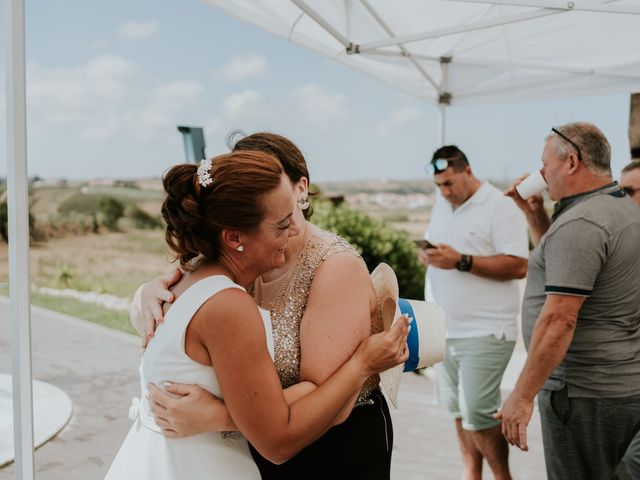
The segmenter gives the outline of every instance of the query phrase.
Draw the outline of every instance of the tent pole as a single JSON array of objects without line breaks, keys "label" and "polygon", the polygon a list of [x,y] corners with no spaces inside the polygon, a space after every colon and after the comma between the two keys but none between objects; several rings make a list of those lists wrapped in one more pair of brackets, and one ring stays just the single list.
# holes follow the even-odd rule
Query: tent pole
[{"label": "tent pole", "polygon": [[28,189],[26,143],[26,86],[25,63],[25,19],[24,0],[6,0],[6,92],[7,132],[7,183],[10,289],[10,315],[12,330],[12,383],[15,461],[15,478],[22,480],[34,480],[33,394],[32,389],[29,273]]},{"label": "tent pole", "polygon": [[440,64],[442,72],[442,77],[439,94],[438,102],[439,112],[438,116],[439,120],[439,138],[438,138],[440,146],[444,146],[446,139],[446,107],[451,104],[452,96],[450,89],[450,65],[452,61],[452,56],[442,56],[440,59]]},{"label": "tent pole", "polygon": [[446,104],[440,104],[438,114],[438,136],[439,146],[444,146],[446,139]]}]

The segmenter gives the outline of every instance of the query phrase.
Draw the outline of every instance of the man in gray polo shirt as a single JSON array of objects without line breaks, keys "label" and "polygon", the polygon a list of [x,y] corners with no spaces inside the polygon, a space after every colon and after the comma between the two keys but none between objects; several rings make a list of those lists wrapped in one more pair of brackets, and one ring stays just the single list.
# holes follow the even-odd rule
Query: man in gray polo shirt
[{"label": "man in gray polo shirt", "polygon": [[547,138],[542,157],[542,173],[547,182],[549,195],[557,203],[551,220],[544,210],[540,196],[524,201],[512,186],[507,192],[525,213],[536,246],[529,259],[528,278],[522,312],[523,332],[528,351],[528,358],[512,393],[497,416],[502,419],[502,429],[508,441],[526,450],[526,430],[532,414],[534,397],[538,393],[547,471],[549,479],[610,479],[631,440],[640,429],[640,296],[637,292],[637,280],[640,276],[640,256],[637,249],[640,236],[640,210],[611,177],[609,143],[598,127],[585,123],[575,123],[554,129]]}]

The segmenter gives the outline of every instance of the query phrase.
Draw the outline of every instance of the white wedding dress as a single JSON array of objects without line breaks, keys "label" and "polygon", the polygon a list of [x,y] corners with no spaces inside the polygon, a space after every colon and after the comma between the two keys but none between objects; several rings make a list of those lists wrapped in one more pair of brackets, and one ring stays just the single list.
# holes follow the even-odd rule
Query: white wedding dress
[{"label": "white wedding dress", "polygon": [[[188,357],[184,350],[185,333],[191,319],[205,301],[224,289],[231,288],[244,289],[225,276],[215,275],[198,281],[181,294],[167,313],[165,320],[158,328],[152,340],[145,351],[140,366],[141,398],[133,400],[129,415],[134,423],[106,475],[105,480],[169,480],[260,479],[260,474],[251,456],[246,439],[238,433],[229,436],[221,433],[205,433],[182,438],[167,438],[163,436],[151,413],[147,399],[148,393],[147,384],[153,383],[159,386],[165,381],[199,385],[222,399],[222,394],[213,368],[198,363]],[[273,341],[269,311],[259,309],[265,325],[267,346],[273,358]]]}]

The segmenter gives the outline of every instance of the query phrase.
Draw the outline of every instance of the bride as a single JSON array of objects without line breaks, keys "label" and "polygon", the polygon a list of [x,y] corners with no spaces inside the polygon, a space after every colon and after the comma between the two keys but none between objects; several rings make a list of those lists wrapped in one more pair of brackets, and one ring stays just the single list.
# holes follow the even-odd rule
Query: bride
[{"label": "bride", "polygon": [[[268,312],[259,310],[245,288],[259,275],[282,265],[288,238],[297,234],[298,228],[293,219],[294,199],[291,183],[277,160],[267,153],[239,151],[193,165],[179,165],[171,169],[163,180],[167,195],[161,211],[166,224],[165,239],[187,273],[174,288],[175,300],[145,351],[140,367],[141,401],[134,401],[130,413],[134,423],[106,476],[107,480],[132,479],[162,480],[231,478],[260,479],[257,468],[250,455],[246,438],[266,459],[281,464],[323,434],[371,376],[405,361],[407,357],[406,340],[408,324],[405,317],[389,331],[368,337],[339,369],[318,387],[305,381],[283,391],[273,361],[273,343]],[[147,385],[175,382],[197,384],[224,399],[232,421],[244,436],[209,432],[182,438],[164,437],[149,410]]]}]

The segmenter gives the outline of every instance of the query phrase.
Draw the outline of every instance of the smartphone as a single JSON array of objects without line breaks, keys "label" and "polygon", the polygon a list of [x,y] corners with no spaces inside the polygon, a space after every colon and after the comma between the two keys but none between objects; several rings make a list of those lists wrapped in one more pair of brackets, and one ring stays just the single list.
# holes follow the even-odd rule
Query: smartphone
[{"label": "smartphone", "polygon": [[437,247],[428,241],[429,240],[421,239],[419,240],[414,240],[414,242],[418,248],[422,249],[435,248]]}]

